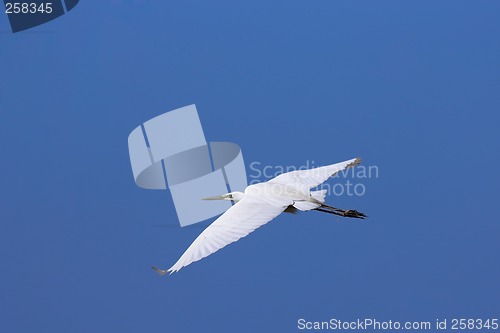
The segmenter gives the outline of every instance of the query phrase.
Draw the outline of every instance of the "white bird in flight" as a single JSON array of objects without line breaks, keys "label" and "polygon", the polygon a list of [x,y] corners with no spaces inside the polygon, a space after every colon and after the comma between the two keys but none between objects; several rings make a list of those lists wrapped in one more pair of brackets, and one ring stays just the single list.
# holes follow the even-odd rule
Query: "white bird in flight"
[{"label": "white bird in flight", "polygon": [[172,267],[166,270],[159,269],[155,266],[151,267],[161,275],[177,272],[182,268],[202,259],[214,253],[227,245],[237,241],[275,218],[283,212],[295,213],[299,211],[315,210],[346,217],[364,219],[366,215],[355,210],[345,210],[333,207],[325,204],[326,190],[310,191],[340,171],[358,165],[361,161],[360,157],[339,163],[307,170],[298,170],[282,174],[268,181],[248,186],[244,192],[232,192],[220,196],[205,198],[205,200],[229,200],[237,202],[218,218],[201,233]]}]

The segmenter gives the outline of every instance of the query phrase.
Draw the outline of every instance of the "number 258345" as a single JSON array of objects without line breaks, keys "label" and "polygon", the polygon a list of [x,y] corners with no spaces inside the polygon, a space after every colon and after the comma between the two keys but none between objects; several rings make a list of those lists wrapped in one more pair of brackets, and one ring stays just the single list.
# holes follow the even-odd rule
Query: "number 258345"
[{"label": "number 258345", "polygon": [[6,14],[18,14],[20,13],[25,14],[44,13],[48,14],[52,13],[52,2],[40,3],[33,3],[23,2],[21,3],[5,3],[6,9]]}]

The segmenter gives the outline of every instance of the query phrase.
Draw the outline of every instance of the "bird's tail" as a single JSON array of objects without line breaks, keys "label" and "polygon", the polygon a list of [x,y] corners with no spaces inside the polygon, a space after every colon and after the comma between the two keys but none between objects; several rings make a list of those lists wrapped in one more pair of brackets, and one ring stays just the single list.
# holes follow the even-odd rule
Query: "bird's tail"
[{"label": "bird's tail", "polygon": [[325,198],[326,196],[327,190],[319,190],[317,191],[311,191],[310,194],[312,198],[320,202],[320,203],[324,203],[325,202]]},{"label": "bird's tail", "polygon": [[319,190],[317,191],[311,191],[310,194],[311,200],[309,201],[298,201],[294,202],[293,207],[297,208],[298,210],[305,211],[316,209],[322,206],[325,200],[327,190]]}]

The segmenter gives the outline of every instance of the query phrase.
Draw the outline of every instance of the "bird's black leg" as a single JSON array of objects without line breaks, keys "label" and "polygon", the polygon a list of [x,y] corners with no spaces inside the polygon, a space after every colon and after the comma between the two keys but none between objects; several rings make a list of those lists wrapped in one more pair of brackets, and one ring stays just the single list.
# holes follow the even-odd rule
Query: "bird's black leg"
[{"label": "bird's black leg", "polygon": [[328,205],[322,204],[321,206],[315,209],[316,210],[336,215],[345,217],[354,218],[365,219],[367,216],[363,213],[359,212],[355,210],[345,210],[333,207]]},{"label": "bird's black leg", "polygon": [[321,212],[323,212],[336,215],[340,216],[344,216],[341,212],[337,210],[332,210],[326,209],[319,207],[315,209],[313,209]]}]

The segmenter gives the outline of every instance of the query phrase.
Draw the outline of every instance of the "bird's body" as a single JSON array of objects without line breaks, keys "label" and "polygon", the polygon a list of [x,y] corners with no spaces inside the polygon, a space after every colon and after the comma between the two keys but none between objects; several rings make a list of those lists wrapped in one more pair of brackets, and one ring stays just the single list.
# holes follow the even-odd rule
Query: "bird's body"
[{"label": "bird's body", "polygon": [[305,211],[312,210],[317,210],[346,217],[365,218],[365,215],[354,210],[343,210],[324,204],[326,194],[326,190],[310,191],[343,169],[359,164],[360,158],[314,169],[294,171],[282,174],[266,182],[250,185],[242,192],[233,192],[220,196],[205,199],[210,200],[230,200],[237,202],[201,233],[173,266],[167,270],[163,270],[153,267],[158,273],[163,274],[177,272],[182,268],[209,255],[247,235],[276,217],[284,211],[295,210]]}]

